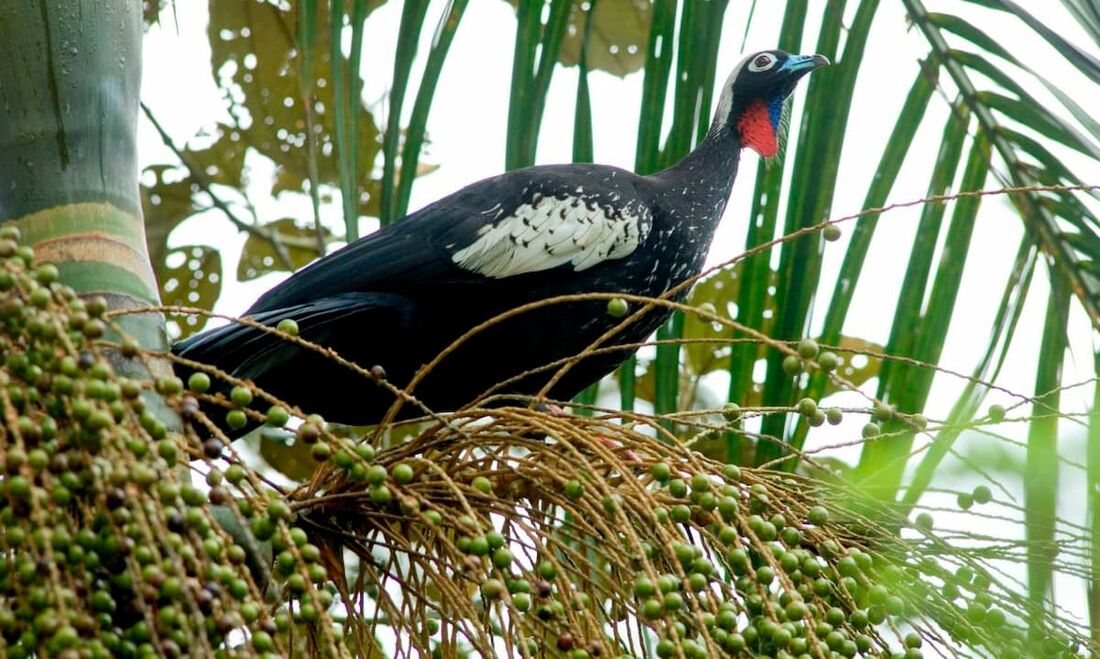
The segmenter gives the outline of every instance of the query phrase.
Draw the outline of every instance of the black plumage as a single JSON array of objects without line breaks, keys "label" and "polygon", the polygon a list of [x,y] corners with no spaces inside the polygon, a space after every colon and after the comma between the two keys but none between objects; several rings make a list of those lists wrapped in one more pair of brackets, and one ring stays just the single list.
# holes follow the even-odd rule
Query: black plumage
[{"label": "black plumage", "polygon": [[[289,317],[297,322],[302,338],[324,345],[365,368],[381,365],[389,382],[403,388],[419,369],[470,328],[521,305],[557,296],[593,292],[657,296],[700,272],[735,176],[742,146],[760,148],[744,130],[777,129],[776,100],[781,105],[799,77],[826,62],[823,58],[790,56],[777,50],[749,56],[729,77],[711,130],[697,148],[677,164],[650,177],[603,165],[576,164],[529,167],[477,182],[304,268],[262,296],[246,314],[269,326]],[[478,334],[439,362],[412,394],[435,411],[455,410],[527,371],[576,355],[622,320],[608,315],[606,301],[558,304],[517,315]],[[213,364],[307,410],[342,423],[377,423],[394,401],[393,394],[332,360],[245,325],[231,324],[191,337],[172,348],[181,357]],[[547,394],[565,400],[616,367],[630,352],[622,350],[587,358],[573,366]],[[645,340],[668,316],[657,308],[619,333],[611,343],[628,344]],[[557,368],[509,382],[494,393],[535,395]],[[422,410],[405,404],[402,415],[419,415]],[[752,108],[765,113],[752,124]]]}]

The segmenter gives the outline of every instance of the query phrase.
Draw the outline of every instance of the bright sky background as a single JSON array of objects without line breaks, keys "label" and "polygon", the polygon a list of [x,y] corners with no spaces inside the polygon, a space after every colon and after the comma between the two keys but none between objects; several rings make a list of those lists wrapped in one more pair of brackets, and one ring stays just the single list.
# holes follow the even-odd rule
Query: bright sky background
[{"label": "bright sky background", "polygon": [[[512,6],[500,0],[476,0],[470,3],[444,69],[428,126],[431,144],[421,160],[439,164],[439,169],[413,185],[412,210],[470,183],[502,171],[515,20]],[[864,67],[850,119],[833,218],[858,212],[900,106],[928,49],[920,34],[908,28],[900,2],[882,2]],[[179,26],[170,16],[146,38],[143,99],[180,145],[227,115],[210,72],[205,2],[175,2]],[[986,198],[976,229],[956,314],[941,364],[968,374],[979,358],[1023,229],[1005,197]],[[881,218],[865,272],[845,329],[847,334],[885,344],[920,209],[892,211]],[[590,75],[596,161],[632,168],[642,74],[618,78],[595,71]],[[244,237],[214,211],[192,219],[172,236],[173,244],[209,243],[220,247],[228,276],[216,311],[238,314],[281,277],[273,275],[248,283],[233,282],[232,275]],[[1023,54],[1035,69],[1079,89],[1096,89],[1031,32],[1010,17],[955,0],[929,3],[929,9],[963,14]],[[773,47],[784,2],[730,2],[720,50],[718,84],[745,53]],[[368,19],[363,57],[366,101],[383,118],[401,2],[388,2]],[[1036,275],[1014,346],[999,383],[1013,391],[1031,395],[1048,286],[1042,269]],[[537,159],[540,164],[570,160],[577,69],[558,68],[552,80]],[[947,112],[943,98],[935,98],[890,201],[907,201],[925,196],[928,162],[934,157]],[[742,250],[757,156],[745,151],[734,193],[711,253],[711,263],[727,260]],[[261,218],[311,217],[307,197],[265,199],[272,164],[254,156],[247,161],[256,185],[252,195]],[[1065,371],[1065,383],[1092,378],[1093,335],[1081,310],[1074,306],[1071,366]],[[1084,485],[1081,471],[1063,468],[1062,516],[1084,524]],[[1030,7],[1077,45],[1087,47],[1091,43],[1056,2]],[[934,385],[928,416],[944,417],[962,387],[961,380],[940,376]],[[140,138],[142,163],[176,162],[143,117]],[[811,446],[851,441],[861,422],[852,420],[836,428],[824,427],[811,434]],[[827,246],[823,278],[830,291],[847,241]],[[1069,455],[1083,459],[1083,429],[1064,423],[1063,439]],[[1093,394],[1091,385],[1065,392],[1062,404],[1069,409],[1086,410]],[[1077,172],[1099,184],[1094,163],[1060,150]],[[1079,606],[1084,595],[1079,581],[1062,580],[1059,591]],[[327,222],[341,233],[338,202],[322,209]],[[750,4],[757,7],[744,49],[741,39]],[[1021,80],[1039,99],[1051,98],[1034,80]],[[829,403],[864,405],[857,395],[840,395]],[[816,26],[808,28],[803,52],[812,53]],[[987,401],[1011,405],[1014,398],[994,392]],[[433,0],[428,16],[439,17],[446,2]],[[818,329],[828,299],[818,299],[815,318]],[[433,24],[425,26],[421,57],[432,36]],[[1085,108],[1100,106],[1100,98],[1077,98]],[[854,463],[858,451],[849,448],[836,454]],[[1019,527],[990,528],[990,532],[1015,534]],[[1014,439],[1026,439],[1026,424],[1019,424]],[[804,84],[796,96],[796,121],[805,89]],[[954,498],[946,496],[933,502],[951,508]],[[376,226],[373,220],[363,220],[364,233]],[[937,519],[949,526],[950,516],[937,512]],[[810,7],[825,7],[825,0],[815,0]],[[960,473],[945,466],[952,479]],[[1025,405],[1014,416],[1029,414]]]}]

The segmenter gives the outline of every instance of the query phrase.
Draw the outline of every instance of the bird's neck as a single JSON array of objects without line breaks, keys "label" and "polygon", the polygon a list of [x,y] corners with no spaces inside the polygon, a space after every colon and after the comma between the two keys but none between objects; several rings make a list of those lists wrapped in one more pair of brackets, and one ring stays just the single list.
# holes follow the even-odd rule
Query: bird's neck
[{"label": "bird's neck", "polygon": [[737,172],[741,149],[739,137],[729,125],[716,123],[702,141],[689,154],[672,166],[653,175],[654,179],[660,183],[666,200],[683,213],[677,220],[686,223],[703,223],[697,228],[712,231],[722,216]]}]

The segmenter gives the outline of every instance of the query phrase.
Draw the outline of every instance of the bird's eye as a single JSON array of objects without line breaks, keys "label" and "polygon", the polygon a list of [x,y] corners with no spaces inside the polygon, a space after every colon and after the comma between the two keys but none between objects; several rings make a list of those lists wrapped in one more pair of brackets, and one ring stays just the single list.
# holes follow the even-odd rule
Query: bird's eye
[{"label": "bird's eye", "polygon": [[756,57],[749,63],[748,67],[750,71],[757,72],[765,71],[770,69],[777,63],[777,58],[773,55],[769,53],[762,53]]}]

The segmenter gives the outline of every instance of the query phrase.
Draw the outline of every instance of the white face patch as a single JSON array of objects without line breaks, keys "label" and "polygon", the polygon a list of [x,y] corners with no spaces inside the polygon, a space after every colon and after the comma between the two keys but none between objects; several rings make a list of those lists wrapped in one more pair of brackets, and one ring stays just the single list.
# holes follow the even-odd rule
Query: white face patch
[{"label": "white face patch", "polygon": [[730,113],[733,106],[733,99],[732,88],[735,81],[746,63],[744,59],[728,76],[725,83],[721,89],[719,100],[712,127],[713,128],[728,122]]},{"label": "white face patch", "polygon": [[452,260],[459,266],[487,277],[498,278],[547,270],[569,263],[577,271],[583,271],[606,260],[622,258],[632,253],[648,232],[650,224],[648,209],[634,208],[619,212],[609,212],[599,204],[586,205],[585,201],[577,197],[537,197],[534,201],[520,206],[511,214],[481,228],[474,242],[453,254]]}]

